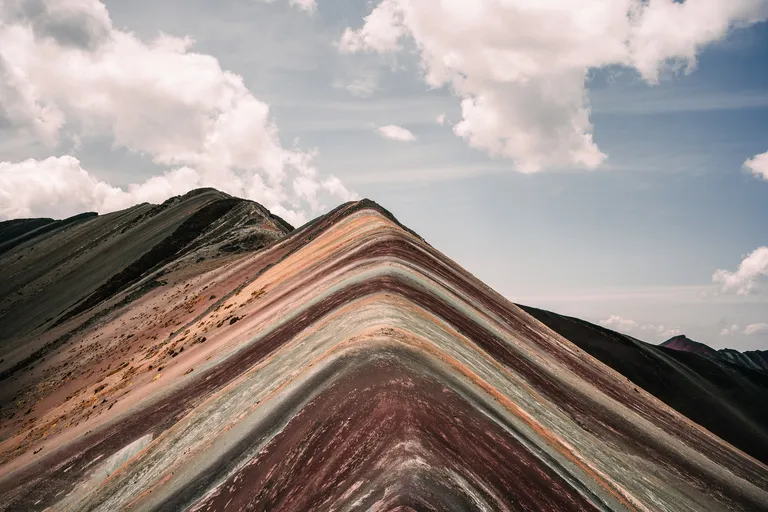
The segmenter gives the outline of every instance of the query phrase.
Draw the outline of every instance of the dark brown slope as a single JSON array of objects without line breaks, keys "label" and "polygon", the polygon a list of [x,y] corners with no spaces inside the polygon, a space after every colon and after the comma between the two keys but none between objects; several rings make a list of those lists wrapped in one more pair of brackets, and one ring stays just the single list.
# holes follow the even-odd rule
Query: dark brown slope
[{"label": "dark brown slope", "polygon": [[768,463],[768,374],[694,354],[649,344],[582,320],[527,306],[520,306],[527,312],[590,354],[681,413],[762,462]]},{"label": "dark brown slope", "polygon": [[31,218],[27,219],[14,219],[0,222],[0,245],[4,244],[21,236],[29,232],[37,229],[48,224],[55,223],[54,219],[48,218]]},{"label": "dark brown slope", "polygon": [[[6,361],[0,380],[45,354],[35,343],[37,337],[51,327],[92,308],[139,281],[154,271],[194,250],[198,259],[240,250],[254,250],[269,244],[291,230],[291,226],[256,203],[233,197],[213,189],[199,189],[157,205],[144,203],[128,209],[104,215],[88,214],[50,223],[17,221],[8,226],[22,232],[5,243],[22,241],[0,256],[0,358]],[[33,229],[19,229],[28,225]]]},{"label": "dark brown slope", "polygon": [[761,370],[768,373],[768,350],[759,350],[742,352],[732,349],[720,349],[718,351],[719,359],[728,362],[741,365],[749,368]]},{"label": "dark brown slope", "polygon": [[27,241],[34,239],[41,239],[42,237],[97,216],[97,214],[92,212],[86,212],[61,220],[55,220],[47,218],[21,219],[16,219],[0,222],[0,255],[5,253]]}]

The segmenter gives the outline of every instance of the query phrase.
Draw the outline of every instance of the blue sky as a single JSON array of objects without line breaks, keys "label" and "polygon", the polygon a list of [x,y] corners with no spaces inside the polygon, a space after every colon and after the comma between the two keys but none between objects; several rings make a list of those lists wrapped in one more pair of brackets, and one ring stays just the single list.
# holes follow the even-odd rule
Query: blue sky
[{"label": "blue sky", "polygon": [[[590,69],[586,84],[594,142],[608,158],[593,170],[555,163],[536,173],[520,173],[514,157],[493,155],[454,133],[451,127],[463,119],[459,95],[451,84],[431,88],[425,81],[424,60],[414,39],[404,36],[400,51],[338,51],[344,29],[359,29],[378,3],[318,0],[315,12],[306,13],[285,1],[227,0],[219,2],[133,0],[104,2],[114,30],[129,31],[144,42],[162,33],[195,39],[191,51],[215,57],[222,68],[242,77],[246,90],[268,106],[282,147],[317,151],[311,162],[319,177],[334,174],[349,192],[378,201],[428,241],[510,299],[621,328],[646,341],[659,342],[676,330],[718,348],[768,349],[768,325],[750,336],[741,332],[749,325],[768,324],[768,294],[756,273],[757,286],[748,294],[724,293],[711,277],[718,268],[734,272],[747,255],[768,243],[768,183],[744,169],[744,161],[768,150],[768,24],[761,21],[766,5],[743,26],[696,47],[696,64],[686,73],[662,69],[657,85],[649,82],[643,64],[602,66]],[[0,161],[14,162],[72,153],[93,178],[125,189],[167,170],[147,147],[124,142],[112,131],[89,130],[78,135],[78,143],[43,144],[5,122],[5,142],[0,145]],[[376,128],[393,124],[409,130],[417,140],[405,142],[383,138]],[[325,209],[341,201],[341,197],[324,197]],[[736,323],[736,334],[722,333]],[[440,114],[447,118],[443,126],[435,121]]]}]

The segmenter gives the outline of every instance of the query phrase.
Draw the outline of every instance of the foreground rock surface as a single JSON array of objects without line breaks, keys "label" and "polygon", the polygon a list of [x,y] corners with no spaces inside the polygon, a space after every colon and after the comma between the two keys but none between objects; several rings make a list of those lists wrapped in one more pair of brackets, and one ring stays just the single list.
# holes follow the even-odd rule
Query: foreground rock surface
[{"label": "foreground rock surface", "polygon": [[[18,299],[4,293],[2,364],[3,412],[0,479],[0,507],[9,510],[377,510],[763,510],[768,502],[767,466],[690,420],[522,309],[505,300],[368,200],[347,204],[295,231],[257,205],[208,190],[180,200],[185,212],[145,230],[142,240],[156,232],[158,241],[122,257],[67,260],[45,270],[46,256],[2,275],[4,287],[23,290]],[[37,251],[33,237],[4,253],[5,262]],[[96,241],[85,236],[71,246],[88,247]],[[100,216],[66,229],[88,229]],[[104,226],[100,240],[119,235]],[[142,214],[128,210],[128,224]],[[79,278],[88,281],[70,291]]]}]

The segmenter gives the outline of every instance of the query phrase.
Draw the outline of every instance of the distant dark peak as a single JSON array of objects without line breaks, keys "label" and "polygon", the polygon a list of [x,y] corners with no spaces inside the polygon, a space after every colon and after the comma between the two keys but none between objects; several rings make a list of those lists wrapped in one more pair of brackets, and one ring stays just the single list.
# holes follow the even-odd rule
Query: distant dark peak
[{"label": "distant dark peak", "polygon": [[669,346],[682,344],[687,345],[703,345],[700,343],[690,339],[685,334],[681,334],[672,337],[665,341],[660,344],[662,346]]},{"label": "distant dark peak", "polygon": [[709,358],[738,365],[755,370],[768,371],[768,351],[751,351],[743,352],[733,349],[724,349],[716,350],[703,343],[697,342],[688,338],[684,335],[678,335],[662,343],[660,346],[671,349],[684,352],[692,353]]},{"label": "distant dark peak", "polygon": [[681,335],[675,336],[662,343],[661,346],[671,349],[693,353],[709,357],[716,357],[717,351],[705,344],[693,340],[682,334]]}]

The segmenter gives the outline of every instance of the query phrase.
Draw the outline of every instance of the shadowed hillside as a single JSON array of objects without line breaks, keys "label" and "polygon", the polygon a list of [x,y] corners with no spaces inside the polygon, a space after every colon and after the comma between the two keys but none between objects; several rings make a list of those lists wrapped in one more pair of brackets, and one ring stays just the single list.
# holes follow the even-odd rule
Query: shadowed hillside
[{"label": "shadowed hillside", "polygon": [[568,317],[531,307],[520,306],[526,311],[597,359],[624,375],[631,381],[688,417],[761,461],[768,463],[768,374],[701,355],[717,352],[705,345],[696,352],[687,352],[649,344],[576,318]]}]

